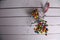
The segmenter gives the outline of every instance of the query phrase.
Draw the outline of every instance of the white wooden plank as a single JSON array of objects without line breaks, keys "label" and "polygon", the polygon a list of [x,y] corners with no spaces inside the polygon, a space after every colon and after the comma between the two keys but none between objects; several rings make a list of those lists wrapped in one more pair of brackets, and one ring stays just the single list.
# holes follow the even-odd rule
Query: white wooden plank
[{"label": "white wooden plank", "polygon": [[27,34],[29,29],[29,27],[17,26],[11,26],[5,27],[7,26],[3,27],[0,26],[0,30],[1,30],[0,34]]},{"label": "white wooden plank", "polygon": [[46,38],[46,36],[41,39],[43,40],[59,40],[60,38],[60,34],[54,34],[52,35],[48,35]]},{"label": "white wooden plank", "polygon": [[[5,10],[1,9],[3,10],[0,9],[0,16],[31,16],[31,13],[33,9],[31,8],[22,8],[20,9],[3,9]],[[60,9],[49,9],[47,13],[46,11],[46,16],[60,16]],[[40,11],[40,10],[39,9],[39,11]]]},{"label": "white wooden plank", "polygon": [[41,37],[38,35],[2,35],[1,38],[3,40],[33,40],[38,39],[36,40],[40,39],[41,40]]},{"label": "white wooden plank", "polygon": [[1,3],[1,8],[6,7],[29,7],[38,6],[42,6],[40,4],[40,0],[6,0]]},{"label": "white wooden plank", "polygon": [[47,16],[60,16],[60,9],[50,9],[44,14]]},{"label": "white wooden plank", "polygon": [[[31,25],[32,21],[33,23],[33,18],[31,17],[22,17],[18,18],[0,18],[0,25]],[[58,24],[59,26],[60,22],[60,17],[45,17],[45,20],[47,20],[47,23],[50,25],[54,25]]]},{"label": "white wooden plank", "polygon": [[60,36],[59,38],[60,34],[54,34],[52,35],[45,36],[41,35],[1,35],[1,39],[4,40],[59,40],[60,38]]},{"label": "white wooden plank", "polygon": [[0,21],[0,25],[30,25],[31,23],[29,17],[26,18],[25,16],[24,18],[20,17],[21,18],[1,18]]},{"label": "white wooden plank", "polygon": [[60,24],[60,20],[59,22],[60,18],[60,17],[45,17],[45,20],[47,20],[47,23],[50,24],[54,25],[59,24]]},{"label": "white wooden plank", "polygon": [[[44,5],[47,0],[4,0],[6,1],[2,1],[1,3],[1,7],[0,8],[7,7],[40,7],[41,5],[41,1]],[[55,0],[51,1],[53,0],[48,0],[50,2],[50,6],[53,7],[60,7],[60,1],[59,0]]]},{"label": "white wooden plank", "polygon": [[4,9],[1,10],[0,8],[0,16],[28,16],[32,13],[29,13],[32,11],[32,7],[31,9],[29,8],[25,9],[27,8],[24,8],[20,9],[8,9],[2,10]]},{"label": "white wooden plank", "polygon": [[[36,34],[34,31],[34,27],[36,26],[30,26],[32,27],[28,26],[0,26],[0,34]],[[48,35],[53,34],[59,34],[60,32],[60,27],[58,26],[48,26],[49,32],[48,30]]]},{"label": "white wooden plank", "polygon": [[50,3],[50,7],[60,7],[60,0],[48,0]]}]

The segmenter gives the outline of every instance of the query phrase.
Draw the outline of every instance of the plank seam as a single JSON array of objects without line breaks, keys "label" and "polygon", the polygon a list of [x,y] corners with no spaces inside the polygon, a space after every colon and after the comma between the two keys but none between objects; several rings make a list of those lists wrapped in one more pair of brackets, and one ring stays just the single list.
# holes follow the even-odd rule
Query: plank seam
[{"label": "plank seam", "polygon": [[[16,9],[27,8],[43,8],[41,7],[8,7],[6,8],[0,8],[1,9]],[[48,8],[55,9],[60,9],[60,7],[50,7]]]}]

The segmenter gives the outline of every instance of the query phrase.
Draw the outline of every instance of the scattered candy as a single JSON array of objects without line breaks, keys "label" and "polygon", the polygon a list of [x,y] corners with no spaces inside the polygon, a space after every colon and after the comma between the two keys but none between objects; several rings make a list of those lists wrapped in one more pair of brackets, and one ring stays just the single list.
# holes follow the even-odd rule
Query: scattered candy
[{"label": "scattered candy", "polygon": [[45,34],[47,36],[48,27],[47,29],[46,27],[48,26],[47,21],[43,20],[44,19],[39,18],[39,14],[38,9],[36,9],[32,11],[32,15],[34,19],[35,19],[38,24],[34,26],[37,26],[34,28],[34,32],[38,34]]},{"label": "scattered candy", "polygon": [[[47,27],[47,24],[43,23],[46,21],[42,22],[41,20],[41,22],[37,24],[36,28],[34,30],[42,34],[43,32],[46,36],[46,34],[48,30],[46,27]],[[44,25],[43,26],[43,24],[44,24]]]},{"label": "scattered candy", "polygon": [[37,20],[39,19],[39,14],[37,9],[36,9],[32,11],[32,15],[36,21]]}]

